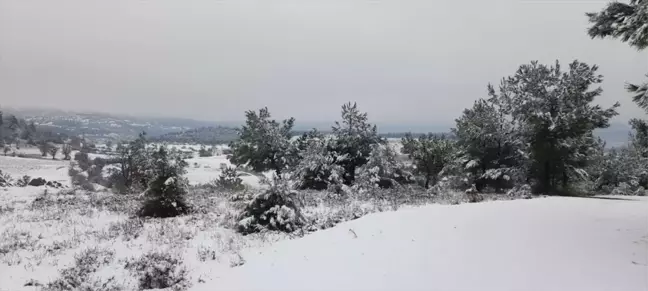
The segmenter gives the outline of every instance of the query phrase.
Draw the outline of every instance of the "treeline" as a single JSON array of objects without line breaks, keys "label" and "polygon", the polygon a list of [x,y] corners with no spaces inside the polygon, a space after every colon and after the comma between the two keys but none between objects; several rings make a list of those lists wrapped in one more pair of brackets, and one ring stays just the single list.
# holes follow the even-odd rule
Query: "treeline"
[{"label": "treeline", "polygon": [[521,66],[514,75],[504,78],[498,86],[488,85],[486,98],[479,99],[459,116],[452,131],[452,139],[444,135],[430,134],[415,136],[408,134],[402,138],[402,153],[408,155],[411,163],[407,164],[397,159],[397,154],[377,132],[377,127],[368,121],[367,114],[360,111],[356,104],[346,103],[342,108],[341,120],[334,123],[331,134],[324,135],[316,130],[306,133],[296,140],[291,141],[294,118],[281,121],[272,120],[268,108],[246,112],[246,125],[242,127],[240,139],[230,144],[233,152],[230,160],[233,164],[250,166],[258,172],[273,170],[279,177],[293,180],[298,189],[341,189],[345,186],[374,186],[388,188],[406,184],[419,184],[427,188],[440,185],[462,190],[473,187],[478,192],[486,190],[501,191],[523,186],[531,188],[535,193],[550,194],[564,194],[601,189],[601,185],[593,185],[595,157],[603,155],[603,142],[594,136],[593,130],[607,127],[611,118],[616,115],[617,104],[607,109],[592,103],[603,92],[597,85],[603,81],[596,67],[574,60],[565,70],[558,62],[549,66],[533,62]]}]

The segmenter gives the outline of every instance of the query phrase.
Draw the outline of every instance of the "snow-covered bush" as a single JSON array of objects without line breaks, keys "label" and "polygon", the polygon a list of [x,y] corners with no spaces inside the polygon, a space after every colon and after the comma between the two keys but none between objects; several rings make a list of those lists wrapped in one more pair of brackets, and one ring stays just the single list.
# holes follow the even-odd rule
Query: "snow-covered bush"
[{"label": "snow-covered bush", "polygon": [[114,253],[112,250],[95,248],[86,249],[79,254],[75,255],[75,264],[71,267],[61,270],[59,278],[50,283],[45,286],[44,291],[51,291],[76,290],[122,290],[118,287],[107,289],[99,289],[93,288],[94,283],[90,279],[92,274],[96,272],[102,266],[110,263],[114,257]]},{"label": "snow-covered bush", "polygon": [[213,152],[214,152],[213,148],[211,148],[207,149],[205,146],[201,146],[201,147],[198,152],[199,157],[209,157],[213,156]]},{"label": "snow-covered bush", "polygon": [[532,197],[532,189],[530,185],[526,184],[523,185],[514,187],[507,192],[507,196],[527,199]]},{"label": "snow-covered bush", "polygon": [[613,193],[623,195],[633,195],[640,187],[644,188],[648,188],[648,158],[644,157],[638,149],[632,147],[617,149],[612,149],[597,157],[588,169],[589,178],[594,184],[592,190],[606,194]]},{"label": "snow-covered bush", "polygon": [[24,174],[21,178],[16,181],[16,186],[23,187],[29,186],[28,185],[31,180],[32,180],[31,176],[25,175]]},{"label": "snow-covered bush", "polygon": [[304,142],[303,149],[299,154],[299,161],[291,173],[291,177],[295,182],[296,189],[306,189],[323,190],[331,188],[340,188],[343,182],[342,176],[344,172],[344,168],[336,163],[346,158],[343,156],[337,156],[335,152],[328,150],[335,139],[321,136],[313,137]]},{"label": "snow-covered bush", "polygon": [[188,276],[188,271],[183,265],[182,260],[179,256],[175,256],[166,252],[158,252],[154,251],[146,254],[139,258],[131,260],[127,262],[125,268],[135,273],[138,278],[140,290],[163,289],[178,291],[188,289],[191,285]]},{"label": "snow-covered bush", "polygon": [[13,185],[13,178],[7,173],[3,173],[1,169],[0,171],[0,187],[9,187]]},{"label": "snow-covered bush", "polygon": [[74,160],[78,165],[81,169],[82,171],[86,171],[92,164],[91,165],[91,161],[87,153],[83,152],[77,152],[74,156]]},{"label": "snow-covered bush", "polygon": [[162,146],[151,155],[152,161],[151,160],[152,169],[150,169],[153,178],[144,194],[146,198],[138,214],[144,217],[170,217],[188,213],[189,207],[185,201],[187,181],[183,176],[186,172],[187,163],[178,156],[170,157],[166,148]]},{"label": "snow-covered bush", "polygon": [[95,191],[95,184],[105,186],[107,183],[102,174],[104,164],[102,159],[98,158],[96,160],[98,161],[90,160],[86,161],[82,158],[80,163],[76,160],[71,162],[68,170],[68,174],[71,180],[72,185],[88,191]]},{"label": "snow-covered bush", "polygon": [[300,209],[301,204],[297,196],[297,192],[293,190],[287,181],[274,177],[270,184],[268,189],[263,192],[259,193],[248,203],[239,216],[238,231],[245,234],[256,232],[260,231],[264,229],[292,232],[302,226],[304,222]]},{"label": "snow-covered bush", "polygon": [[215,183],[218,188],[235,191],[240,191],[245,189],[245,185],[243,185],[243,181],[240,177],[240,175],[234,167],[225,167],[219,176],[219,179]]},{"label": "snow-covered bush", "polygon": [[396,152],[387,144],[374,144],[371,153],[367,161],[367,163],[358,168],[357,180],[357,184],[371,187],[390,188],[403,184],[409,183],[413,181],[413,175],[408,171],[403,163],[398,160]]}]

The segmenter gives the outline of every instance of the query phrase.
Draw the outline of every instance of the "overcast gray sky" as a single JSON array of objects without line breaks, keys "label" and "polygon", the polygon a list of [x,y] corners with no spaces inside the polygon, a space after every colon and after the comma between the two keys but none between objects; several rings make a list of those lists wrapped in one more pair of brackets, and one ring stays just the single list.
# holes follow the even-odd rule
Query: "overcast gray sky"
[{"label": "overcast gray sky", "polygon": [[644,114],[631,103],[623,87],[625,81],[641,82],[648,71],[648,51],[639,52],[620,41],[591,39],[586,34],[587,20],[583,13],[602,9],[607,1],[435,0],[288,0],[278,1],[210,0],[202,1],[180,0],[39,0],[0,0],[0,106],[23,106],[36,105],[74,110],[92,110],[120,113],[186,117],[210,120],[243,120],[243,110],[268,106],[276,117],[293,116],[302,121],[326,121],[338,119],[340,104],[356,100],[375,122],[422,123],[450,123],[477,98],[485,97],[487,84],[514,73],[519,65],[534,60],[549,64],[558,59],[565,63],[575,59],[600,66],[600,71],[605,77],[604,94],[598,101],[608,106],[617,100],[622,102],[620,121]]}]

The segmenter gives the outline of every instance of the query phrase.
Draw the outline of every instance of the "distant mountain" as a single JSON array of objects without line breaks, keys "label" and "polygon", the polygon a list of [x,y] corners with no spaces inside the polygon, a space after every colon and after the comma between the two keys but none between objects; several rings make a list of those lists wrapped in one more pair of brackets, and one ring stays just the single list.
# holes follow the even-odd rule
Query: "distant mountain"
[{"label": "distant mountain", "polygon": [[4,110],[23,118],[27,121],[36,123],[40,129],[63,133],[74,136],[83,136],[88,139],[94,140],[109,139],[127,139],[135,137],[144,130],[150,138],[174,132],[180,132],[202,127],[209,127],[218,126],[217,122],[201,121],[183,118],[138,117],[123,115],[87,112],[82,113],[59,110],[39,109],[15,109],[9,108]]},{"label": "distant mountain", "polygon": [[238,130],[235,128],[218,126],[216,127],[203,127],[187,130],[176,132],[168,133],[155,137],[149,138],[152,141],[179,143],[188,143],[211,144],[219,144],[228,143],[238,138]]}]

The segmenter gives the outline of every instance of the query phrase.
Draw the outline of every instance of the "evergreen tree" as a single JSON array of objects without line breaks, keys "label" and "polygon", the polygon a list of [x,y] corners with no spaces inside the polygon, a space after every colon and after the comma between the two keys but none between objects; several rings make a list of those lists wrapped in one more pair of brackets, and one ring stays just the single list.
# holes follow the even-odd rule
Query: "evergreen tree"
[{"label": "evergreen tree", "polygon": [[161,146],[151,154],[151,172],[152,178],[145,193],[146,198],[139,212],[139,216],[150,217],[171,217],[187,213],[189,208],[185,200],[187,181],[183,176],[186,172],[187,163],[179,156],[170,156],[166,147]]},{"label": "evergreen tree", "polygon": [[[486,185],[494,186],[499,189],[503,188],[505,183],[511,178],[511,172],[516,171],[523,159],[519,153],[521,146],[516,134],[515,126],[512,119],[503,106],[498,101],[496,97],[487,100],[481,99],[476,101],[471,109],[465,109],[462,116],[456,120],[456,126],[452,131],[457,139],[457,146],[462,151],[462,155],[466,163],[461,166],[471,174],[476,183],[477,190],[481,191],[482,187]],[[491,96],[495,95],[493,87],[489,85],[488,89]]]},{"label": "evergreen tree", "polygon": [[115,174],[118,179],[120,185],[124,187],[124,190],[132,189],[134,187],[147,187],[150,175],[146,172],[149,167],[149,154],[146,147],[147,142],[145,133],[141,133],[137,139],[127,144],[119,144],[117,147],[117,159],[119,164],[119,168]]},{"label": "evergreen tree", "polygon": [[515,122],[519,124],[518,131],[530,158],[529,173],[536,183],[536,191],[543,193],[554,193],[561,190],[568,190],[569,182],[574,178],[583,176],[589,150],[595,142],[593,129],[609,127],[609,119],[617,114],[618,103],[607,109],[591,105],[595,98],[602,93],[601,87],[590,91],[591,86],[602,82],[602,76],[597,74],[598,67],[575,61],[569,65],[569,71],[563,72],[558,62],[553,66],[542,65],[535,62],[520,67],[514,76],[505,78],[499,88],[499,95],[493,93],[494,99],[506,106]]},{"label": "evergreen tree", "polygon": [[594,38],[598,37],[603,38],[611,37],[620,39],[621,41],[626,42],[630,45],[639,49],[644,49],[648,47],[648,9],[648,0],[630,0],[630,3],[612,2],[607,5],[602,11],[595,13],[585,13],[592,25],[587,31],[590,37]]},{"label": "evergreen tree", "polygon": [[325,137],[315,130],[304,135],[297,140],[296,148],[299,148],[297,163],[293,168],[291,177],[296,181],[295,186],[298,189],[310,189],[321,190],[339,187],[343,182],[344,168],[338,164],[345,159],[345,156],[338,156],[336,152],[332,150],[336,143],[335,137]]},{"label": "evergreen tree", "polygon": [[372,145],[386,142],[378,136],[377,127],[368,122],[367,113],[361,113],[358,109],[356,103],[347,103],[342,106],[341,122],[336,121],[332,129],[333,134],[336,138],[336,143],[333,150],[340,156],[344,156],[345,160],[335,161],[345,169],[344,177],[344,184],[351,185],[355,181],[356,169],[361,166],[367,163],[369,157],[372,149]]},{"label": "evergreen tree", "polygon": [[[597,37],[604,38],[615,38],[627,43],[631,46],[636,48],[642,50],[648,47],[648,0],[631,0],[629,4],[617,2],[609,3],[603,10],[597,13],[586,13],[592,26],[588,30],[588,34],[593,38]],[[630,84],[626,84],[626,88],[632,95],[632,100],[640,107],[648,112],[648,81],[640,85]],[[634,143],[638,139],[645,139],[646,122],[638,119],[633,119],[629,122],[635,134]],[[638,143],[644,145],[648,144],[648,140],[643,140]],[[647,147],[640,151],[648,151]]]},{"label": "evergreen tree", "polygon": [[423,176],[425,180],[425,189],[437,183],[439,173],[451,162],[454,157],[455,149],[455,144],[444,136],[439,136],[432,134],[422,135],[415,139],[411,134],[407,134],[401,141],[403,145],[402,151],[410,157],[414,164],[416,173]]},{"label": "evergreen tree", "polygon": [[407,170],[405,164],[398,159],[397,152],[388,144],[374,144],[370,155],[366,164],[358,168],[358,179],[361,183],[382,188],[391,188],[400,185],[409,183],[413,181],[413,175]]},{"label": "evergreen tree", "polygon": [[271,115],[267,108],[261,108],[259,112],[251,111],[246,111],[246,125],[242,126],[239,139],[230,144],[232,151],[230,161],[237,166],[248,164],[254,170],[260,172],[273,170],[279,177],[291,163],[292,155],[291,145],[292,130],[295,119],[291,118],[283,121],[280,123],[271,119]]}]

